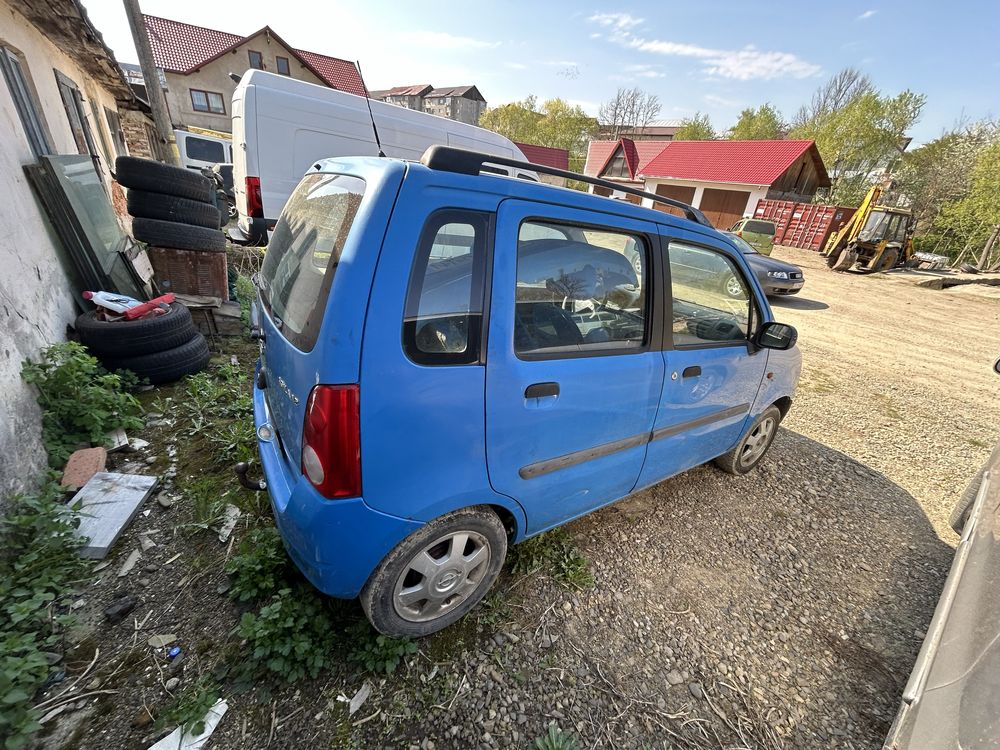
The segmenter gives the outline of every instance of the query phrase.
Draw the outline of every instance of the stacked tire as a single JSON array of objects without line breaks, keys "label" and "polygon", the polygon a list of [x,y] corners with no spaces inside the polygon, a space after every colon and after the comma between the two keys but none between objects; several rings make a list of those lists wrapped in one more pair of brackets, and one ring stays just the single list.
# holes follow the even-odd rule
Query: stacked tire
[{"label": "stacked tire", "polygon": [[222,252],[226,250],[226,238],[221,230],[222,216],[214,202],[215,186],[209,179],[197,172],[135,157],[124,156],[116,159],[116,180],[128,189],[127,202],[128,211],[133,218],[132,228],[134,238],[153,246],[199,251]]},{"label": "stacked tire", "polygon": [[99,319],[93,311],[81,315],[76,319],[75,327],[80,340],[102,363],[108,370],[129,370],[153,384],[167,383],[202,370],[207,366],[210,355],[207,341],[194,325],[190,312],[184,305],[174,302],[164,314],[141,320],[109,322]]}]

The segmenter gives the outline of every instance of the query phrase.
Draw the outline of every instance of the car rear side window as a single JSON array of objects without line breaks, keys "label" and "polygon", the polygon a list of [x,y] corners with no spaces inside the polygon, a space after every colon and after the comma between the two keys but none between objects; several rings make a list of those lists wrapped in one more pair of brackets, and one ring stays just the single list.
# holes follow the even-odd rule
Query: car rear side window
[{"label": "car rear side window", "polygon": [[419,365],[450,365],[471,364],[479,361],[480,353],[489,215],[470,211],[446,210],[432,214],[423,230],[414,261],[405,305],[403,327],[403,344],[408,357]]},{"label": "car rear side window", "polygon": [[743,227],[743,231],[760,234],[771,235],[775,235],[775,227],[773,223],[764,221],[754,220],[747,221]]},{"label": "car rear side window", "polygon": [[284,337],[300,350],[310,351],[316,342],[331,284],[346,241],[364,195],[365,183],[359,178],[345,175],[325,174],[311,174],[304,178],[291,196],[276,225],[266,251],[260,275],[261,290],[264,302]]}]

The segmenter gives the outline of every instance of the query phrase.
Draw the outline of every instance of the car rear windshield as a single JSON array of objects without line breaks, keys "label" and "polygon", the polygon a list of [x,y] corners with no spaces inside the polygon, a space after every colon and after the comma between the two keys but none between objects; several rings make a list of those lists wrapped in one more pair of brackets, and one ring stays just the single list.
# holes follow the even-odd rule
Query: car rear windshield
[{"label": "car rear windshield", "polygon": [[300,350],[309,351],[315,344],[335,271],[365,190],[365,182],[357,177],[329,174],[313,174],[305,177],[292,195],[281,214],[268,245],[259,278],[263,301],[283,336]]},{"label": "car rear windshield", "polygon": [[773,223],[765,221],[749,220],[743,228],[743,231],[747,232],[770,235],[775,235],[775,227]]}]

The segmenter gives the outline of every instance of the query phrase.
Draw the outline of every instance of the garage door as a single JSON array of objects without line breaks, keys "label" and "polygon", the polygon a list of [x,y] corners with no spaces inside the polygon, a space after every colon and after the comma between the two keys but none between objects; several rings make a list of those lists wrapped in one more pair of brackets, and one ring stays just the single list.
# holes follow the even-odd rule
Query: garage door
[{"label": "garage door", "polygon": [[[695,188],[665,184],[660,184],[656,186],[656,195],[689,204],[693,202]],[[683,217],[684,215],[681,210],[661,204],[655,204],[654,207],[659,210],[675,215]]]},{"label": "garage door", "polygon": [[742,191],[711,189],[704,189],[699,208],[718,230],[727,230],[745,215],[750,195],[749,191]]}]

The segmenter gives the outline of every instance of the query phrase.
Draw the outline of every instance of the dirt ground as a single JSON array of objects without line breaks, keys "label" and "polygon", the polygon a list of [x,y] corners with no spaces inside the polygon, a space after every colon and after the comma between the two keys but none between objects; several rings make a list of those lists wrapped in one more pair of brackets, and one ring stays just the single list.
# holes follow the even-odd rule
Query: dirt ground
[{"label": "dirt ground", "polygon": [[[108,691],[83,697],[46,730],[45,748],[146,748],[165,733],[151,722],[172,699],[164,685],[177,676],[176,694],[200,677],[218,674],[230,708],[209,744],[214,748],[525,748],[552,723],[576,737],[581,748],[880,748],[950,565],[956,537],[946,526],[949,510],[993,446],[1000,423],[1000,378],[990,368],[1000,349],[1000,300],[969,291],[924,289],[900,275],[856,276],[829,272],[811,252],[777,247],[774,256],[803,266],[807,283],[799,296],[774,302],[776,319],[797,325],[804,366],[798,397],[760,471],[739,478],[702,466],[567,526],[567,531],[589,561],[594,586],[570,589],[545,574],[504,573],[484,606],[450,629],[418,643],[418,651],[390,676],[365,675],[339,652],[327,673],[294,685],[236,686],[217,668],[244,648],[233,632],[242,610],[226,596],[222,562],[228,550],[211,535],[176,531],[191,519],[183,497],[168,509],[153,501],[119,543],[108,568],[79,592],[84,627],[67,663],[71,691]],[[145,433],[154,470],[178,443],[168,422]],[[135,611],[118,626],[104,622],[100,611],[123,591],[140,599]],[[123,579],[114,575],[144,530],[159,529],[136,571]],[[157,633],[175,633],[187,659],[175,663],[145,642]],[[350,718],[338,696],[352,697],[367,681],[372,695]],[[356,603],[343,603],[329,625],[339,628],[362,617]],[[252,350],[239,349],[240,366],[252,369]],[[143,468],[142,455],[122,459]],[[99,648],[94,670],[81,678]]]}]

